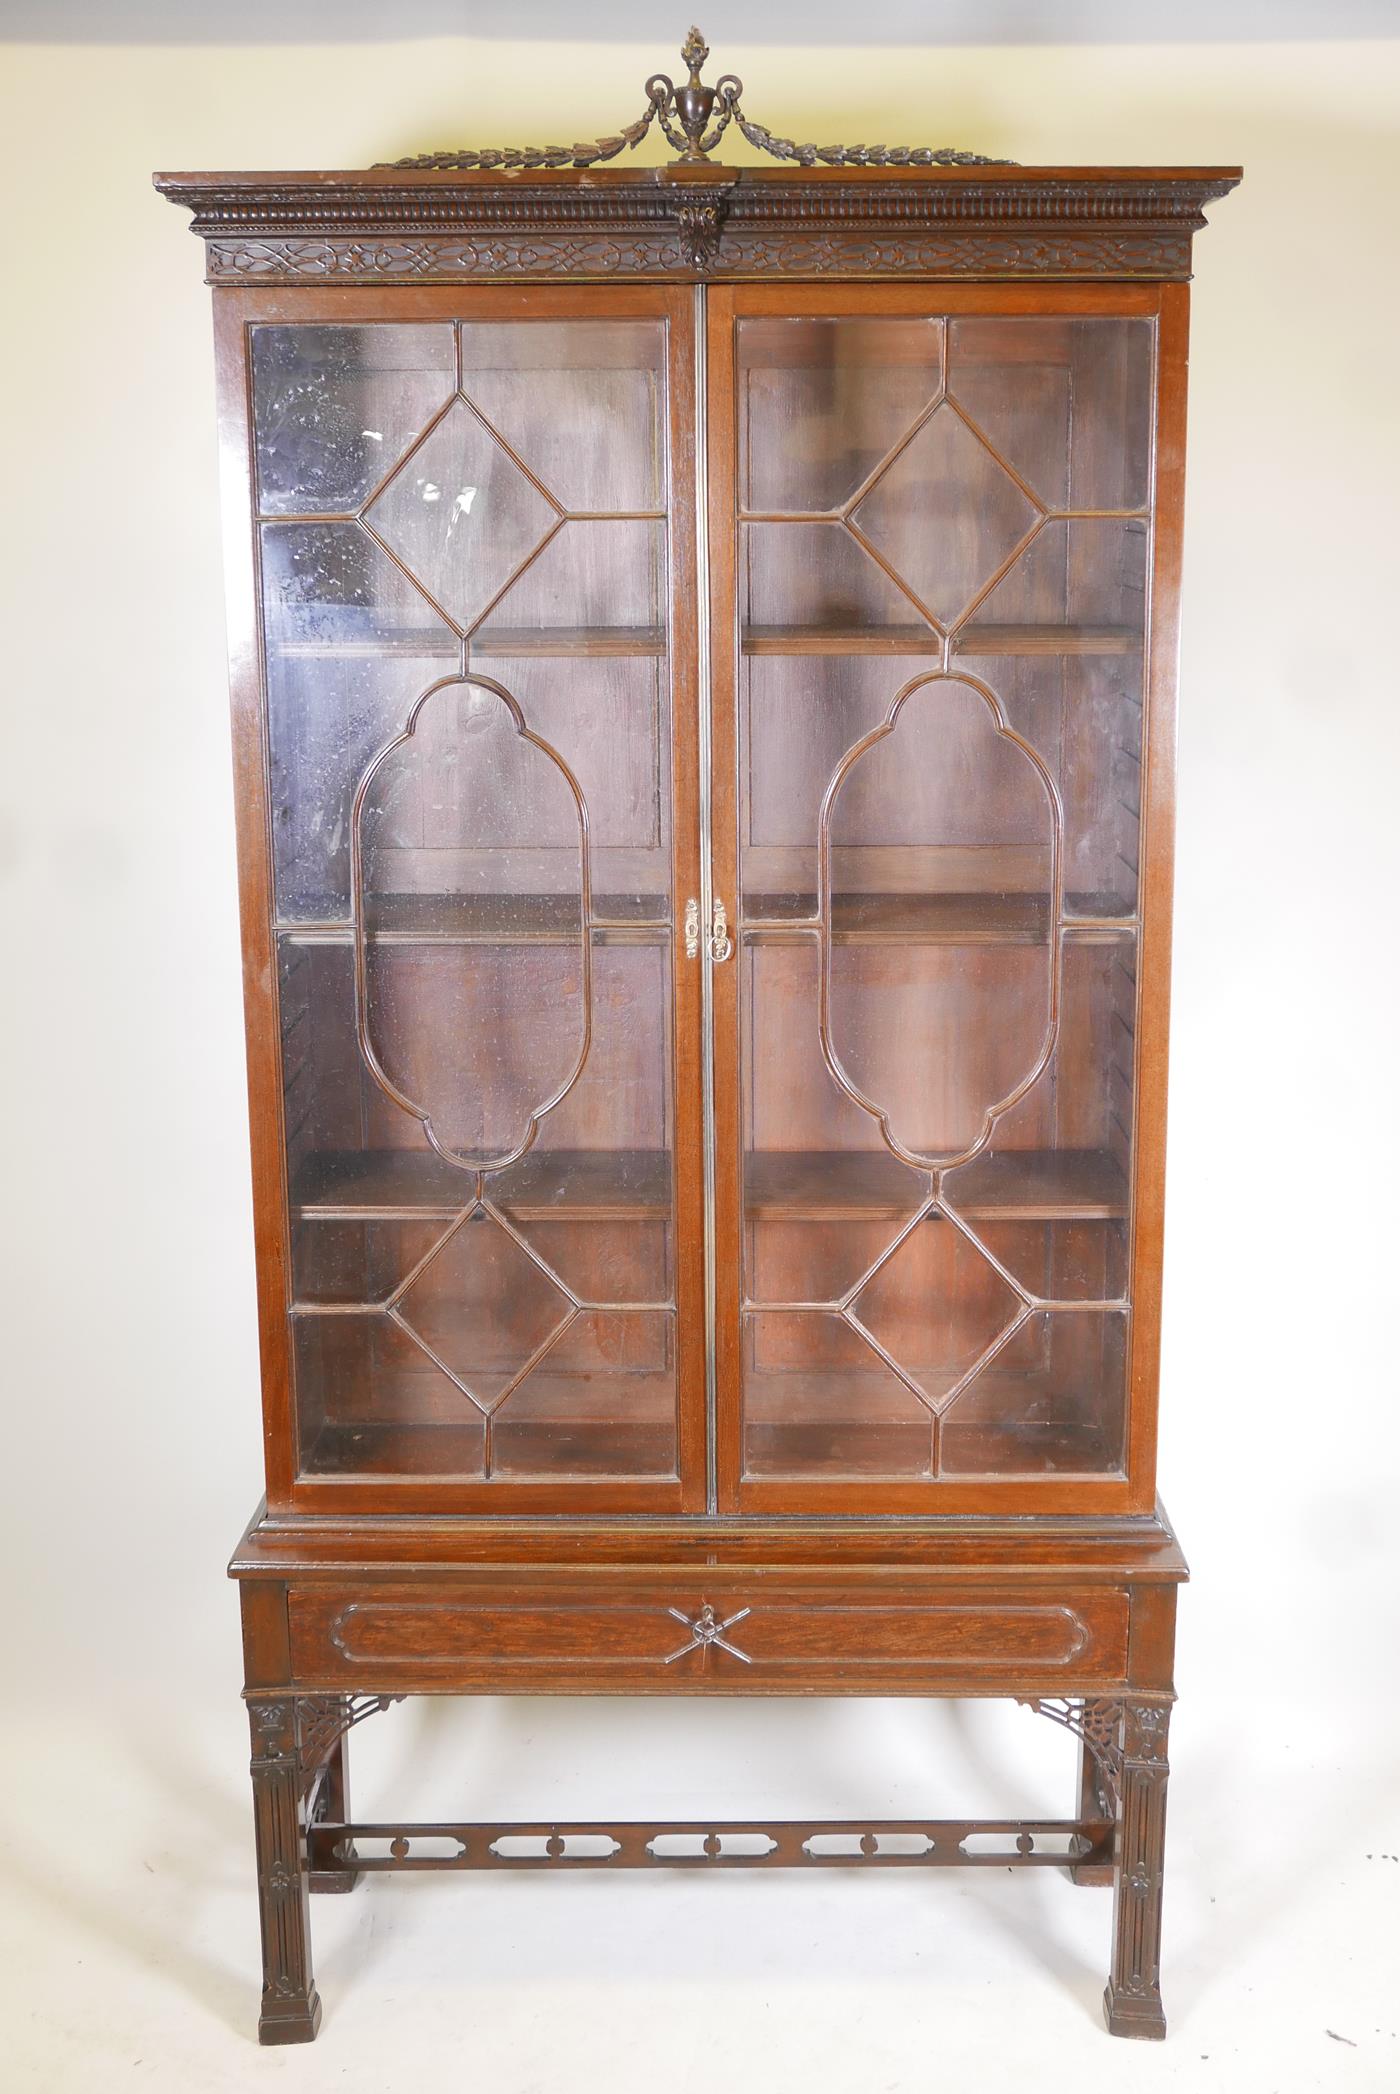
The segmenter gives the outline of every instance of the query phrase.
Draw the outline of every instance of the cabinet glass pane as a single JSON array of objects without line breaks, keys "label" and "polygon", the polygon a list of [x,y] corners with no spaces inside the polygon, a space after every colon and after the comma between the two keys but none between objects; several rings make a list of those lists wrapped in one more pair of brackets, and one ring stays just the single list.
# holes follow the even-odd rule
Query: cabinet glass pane
[{"label": "cabinet glass pane", "polygon": [[254,330],[254,382],[292,1276],[296,1410],[304,1473],[533,1481],[675,1477],[677,1458],[670,736],[664,326],[642,320]]},{"label": "cabinet glass pane", "polygon": [[743,1471],[766,1481],[1117,1476],[1124,1467],[1146,572],[1153,356],[1152,322],[1126,318],[944,318],[740,319],[738,323],[740,1007],[743,1110]]}]

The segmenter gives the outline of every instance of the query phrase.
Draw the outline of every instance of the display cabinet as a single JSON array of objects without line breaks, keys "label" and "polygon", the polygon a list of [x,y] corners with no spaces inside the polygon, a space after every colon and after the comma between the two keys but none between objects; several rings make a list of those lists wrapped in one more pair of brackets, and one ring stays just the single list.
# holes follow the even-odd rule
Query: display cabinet
[{"label": "display cabinet", "polygon": [[[1237,170],[1028,169],[940,151],[796,146],[748,119],[733,77],[707,88],[693,37],[687,82],[649,81],[643,119],[593,147],[445,154],[358,174],[161,176],[206,241],[218,344],[266,1455],[266,1498],[239,1547],[264,1952],[263,2040],[316,2033],[306,1899],[382,1868],[1049,1865],[1116,1889],[1108,2021],[1117,2034],[1161,2035],[1158,1947],[1175,1593],[1185,1566],[1154,1492],[1177,620],[1190,236]],[[1029,1704],[1076,1734],[1079,1774],[1063,1820],[415,1826],[355,1820],[346,1781],[348,1729],[407,1693],[1003,1695]],[[708,158],[730,127],[782,165],[736,169]],[[679,157],[636,173],[607,166],[655,129]]]}]

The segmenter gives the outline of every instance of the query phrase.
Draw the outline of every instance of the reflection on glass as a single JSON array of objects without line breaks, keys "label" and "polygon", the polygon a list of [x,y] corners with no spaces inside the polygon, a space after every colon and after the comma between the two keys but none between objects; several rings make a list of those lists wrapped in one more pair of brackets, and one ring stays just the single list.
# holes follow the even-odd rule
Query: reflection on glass
[{"label": "reflection on glass", "polygon": [[448,325],[260,325],[253,329],[252,350],[258,504],[264,516],[356,511],[391,470],[430,419],[451,398],[454,382],[453,332]]},{"label": "reflection on glass", "polygon": [[559,520],[559,513],[465,402],[458,398],[368,509],[366,521],[461,629],[480,617],[529,554],[539,548]]},{"label": "reflection on glass", "polygon": [[265,640],[274,877],[280,921],[349,921],[351,808],[355,787],[376,754],[403,726],[419,693],[455,666],[459,643],[414,587],[355,523],[266,524],[261,533],[262,598]]}]

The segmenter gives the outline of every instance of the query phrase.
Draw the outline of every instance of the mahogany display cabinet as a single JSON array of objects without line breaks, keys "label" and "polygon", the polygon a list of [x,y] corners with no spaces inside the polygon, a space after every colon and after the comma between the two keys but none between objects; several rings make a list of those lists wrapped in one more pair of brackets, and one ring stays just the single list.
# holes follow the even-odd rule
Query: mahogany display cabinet
[{"label": "mahogany display cabinet", "polygon": [[[1051,1865],[1115,1893],[1107,2024],[1119,2035],[1160,2036],[1159,1929],[1178,1547],[1154,1494],[1178,613],[1190,239],[1238,169],[1028,169],[944,151],[796,145],[748,119],[732,76],[706,87],[692,36],[688,81],[650,80],[641,120],[593,146],[447,154],[359,173],[158,177],[204,239],[216,310],[266,1458],[266,1499],[238,1547],[264,1954],[263,2041],[316,2034],[307,1897],[392,1868]],[[346,1778],[350,1727],[407,1694],[1008,1696],[1075,1732],[1079,1774],[1062,1820],[410,1825],[356,1820]],[[739,169],[709,158],[729,127],[777,163]],[[678,156],[640,172],[609,165],[651,130]]]}]

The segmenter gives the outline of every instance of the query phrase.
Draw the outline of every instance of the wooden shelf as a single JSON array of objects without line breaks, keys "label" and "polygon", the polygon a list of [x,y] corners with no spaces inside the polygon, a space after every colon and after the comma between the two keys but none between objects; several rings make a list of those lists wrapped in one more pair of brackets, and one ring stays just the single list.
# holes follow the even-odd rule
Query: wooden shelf
[{"label": "wooden shelf", "polygon": [[[469,656],[491,659],[538,657],[661,657],[668,651],[664,628],[619,626],[530,628],[487,626],[471,634]],[[269,652],[276,658],[357,659],[404,656],[416,659],[458,661],[461,642],[434,629],[377,635],[349,634],[321,639],[289,641],[271,646]]]},{"label": "wooden shelf", "polygon": [[[488,1196],[518,1223],[541,1220],[658,1222],[670,1217],[670,1157],[664,1150],[533,1151],[498,1177],[487,1179]],[[757,1151],[744,1157],[745,1215],[751,1221],[875,1220],[908,1216],[926,1195],[928,1179],[884,1152]],[[945,1188],[949,1203],[968,1220],[1032,1221],[1112,1219],[1126,1213],[1128,1184],[1109,1151],[997,1151],[949,1174]],[[312,1154],[299,1166],[290,1194],[293,1214],[307,1221],[448,1221],[473,1199],[474,1178],[426,1152],[370,1151]]]},{"label": "wooden shelf", "polygon": [[950,1206],[963,1218],[1037,1222],[1065,1218],[1089,1220],[1114,1219],[1127,1215],[1129,1187],[1123,1169],[1113,1152],[1098,1150],[1026,1151],[992,1150],[947,1175],[943,1190]]},{"label": "wooden shelf", "polygon": [[1004,656],[1011,655],[1131,655],[1141,650],[1143,637],[1140,627],[1037,624],[972,624],[953,635],[954,655]]},{"label": "wooden shelf", "polygon": [[[933,944],[1048,943],[1051,922],[1048,896],[1041,894],[908,894],[836,894],[832,903],[832,931],[835,942],[842,945],[920,942]],[[745,898],[744,928],[786,929],[815,918],[816,896],[756,895]]]},{"label": "wooden shelf", "polygon": [[[875,1376],[834,1377],[831,1391],[812,1386],[819,1378],[795,1376],[782,1393],[791,1415],[771,1422],[750,1415],[744,1432],[746,1467],[756,1478],[817,1477],[930,1481],[931,1423],[910,1415],[880,1417],[881,1409],[897,1412],[900,1400]],[[1119,1461],[1102,1430],[1067,1419],[1022,1422],[1014,1429],[961,1422],[956,1402],[944,1418],[940,1475],[945,1481],[983,1475],[993,1478],[1042,1475],[1104,1477],[1119,1474]],[[1035,1393],[1024,1377],[1018,1386],[991,1368],[974,1385],[978,1403],[998,1404],[1010,1415],[1016,1402],[1029,1403]],[[775,1402],[780,1384],[775,1376],[767,1400]]]},{"label": "wooden shelf", "polygon": [[[745,626],[741,645],[746,655],[816,656],[877,655],[942,657],[943,640],[931,627],[913,624],[906,626]],[[1042,624],[974,624],[952,634],[952,655],[1130,655],[1140,650],[1143,636],[1137,627]]]},{"label": "wooden shelf", "polygon": [[744,654],[796,656],[879,655],[941,656],[943,643],[941,637],[928,626],[781,626],[744,626],[741,643]]},{"label": "wooden shelf", "polygon": [[[839,893],[833,900],[833,935],[836,945],[1048,945],[1052,930],[1050,899],[1046,893],[914,893]],[[373,945],[577,945],[582,931],[576,894],[382,894],[371,904],[369,938]],[[594,894],[590,925],[605,943],[658,943],[672,935],[665,896]],[[744,898],[742,932],[760,942],[809,934],[818,927],[814,893],[754,893]],[[1078,941],[1100,941],[1134,935],[1137,921],[1113,895],[1070,894],[1065,897],[1065,930]],[[276,923],[277,934],[292,944],[349,944],[354,933],[348,921],[328,920]]]},{"label": "wooden shelf", "polygon": [[[833,896],[832,925],[834,942],[840,945],[871,944],[1048,944],[1052,926],[1049,895],[1044,893],[846,893]],[[816,928],[816,894],[757,894],[744,897],[742,928],[764,939]],[[1064,899],[1069,929],[1083,935],[1120,936],[1135,930],[1135,919],[1123,914],[1111,896],[1070,895]]]},{"label": "wooden shelf", "polygon": [[[563,1218],[572,1221],[638,1219],[654,1223],[668,1215],[670,1204],[670,1160],[667,1152],[650,1150],[532,1151],[502,1174],[487,1179],[488,1196],[517,1222]],[[322,1220],[445,1220],[460,1212],[474,1198],[474,1177],[425,1152],[369,1151],[312,1154],[297,1171],[290,1198],[294,1212],[303,1218]]]},{"label": "wooden shelf", "polygon": [[[381,894],[370,905],[370,939],[373,944],[577,944],[582,933],[578,895],[488,894],[423,894]],[[620,941],[632,938],[650,944],[670,935],[666,896],[594,894],[591,912],[593,927]],[[349,943],[353,934],[349,922],[277,924],[278,932],[295,943]]]},{"label": "wooden shelf", "polygon": [[[750,1220],[873,1220],[908,1216],[927,1193],[927,1179],[885,1152],[759,1152],[745,1155],[745,1213]],[[1112,1153],[1101,1151],[1005,1151],[986,1155],[948,1175],[944,1189],[950,1205],[966,1219],[1045,1221],[1061,1218],[1106,1219],[1126,1213],[1127,1183]]]},{"label": "wooden shelf", "polygon": [[[540,1377],[532,1377],[519,1393],[507,1399],[493,1420],[493,1475],[555,1485],[563,1478],[673,1478],[676,1430],[672,1419],[635,1422],[619,1415],[626,1385],[613,1380],[614,1413],[595,1419],[579,1413],[587,1401],[587,1389],[561,1383],[545,1389]],[[466,1397],[459,1398],[463,1416],[458,1423],[326,1423],[306,1450],[305,1467],[312,1475],[416,1477],[484,1482],[485,1434]],[[551,1401],[555,1416],[525,1416]]]},{"label": "wooden shelf", "polygon": [[551,656],[663,656],[667,650],[666,630],[660,627],[487,628],[478,629],[470,638],[471,655],[493,658]]}]

